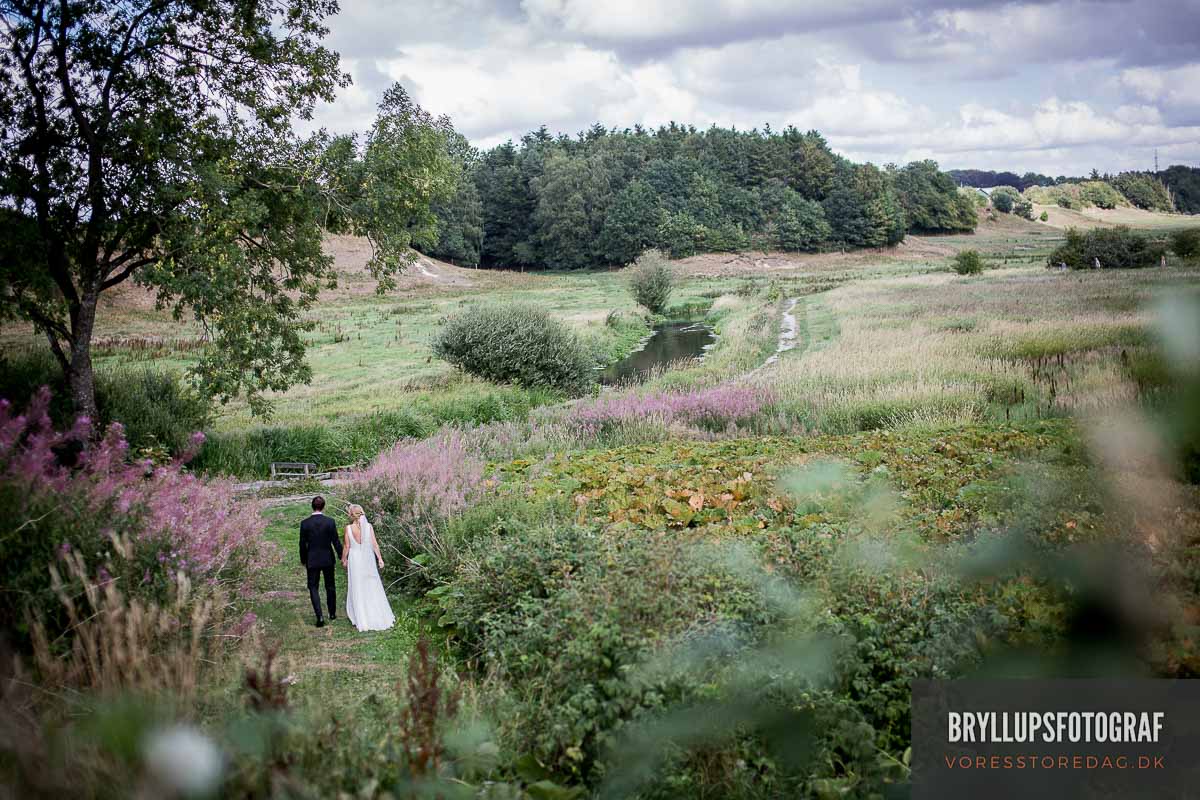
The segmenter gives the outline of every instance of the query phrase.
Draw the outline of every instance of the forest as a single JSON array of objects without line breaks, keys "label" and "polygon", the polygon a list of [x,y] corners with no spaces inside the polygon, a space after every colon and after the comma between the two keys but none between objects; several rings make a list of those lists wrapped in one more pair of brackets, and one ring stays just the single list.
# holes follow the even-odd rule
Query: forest
[{"label": "forest", "polygon": [[[833,153],[846,139],[818,113],[782,131],[670,125],[556,135],[547,127],[481,151],[470,115],[434,116],[399,82],[379,92],[376,117],[339,136],[320,129],[368,51],[333,52],[333,0],[80,0],[52,2],[0,3],[0,506],[0,800],[315,800],[745,800],[973,797],[921,791],[942,742],[921,738],[917,681],[986,678],[1196,679],[1200,670],[1200,230],[1188,216],[1124,208],[1190,197],[1190,167],[1171,167],[1172,184],[1139,174],[975,191],[930,160],[875,166]],[[528,119],[492,96],[504,133],[524,131]],[[314,511],[330,536],[317,560],[306,527]],[[463,108],[465,99],[421,88],[427,108]],[[586,118],[551,120],[574,131],[604,104],[581,90]],[[388,621],[363,620],[363,589]],[[1145,786],[1125,784],[1111,796],[1146,797]],[[995,797],[1044,795],[988,785]],[[725,118],[698,104],[696,118]]]},{"label": "forest", "polygon": [[876,248],[897,244],[908,231],[931,233],[969,232],[976,226],[973,204],[958,196],[956,182],[932,161],[914,162],[903,167],[857,164],[833,152],[819,132],[726,129],[714,126],[704,130],[672,123],[652,131],[642,127],[612,131],[598,124],[575,137],[551,135],[545,127],[481,153],[459,146],[450,148],[463,167],[463,177],[453,197],[434,206],[440,237],[427,254],[469,266],[568,269],[627,264],[646,248],[656,247],[678,258],[702,252],[740,251],[753,245],[783,251]]},{"label": "forest", "polygon": [[[1011,186],[1023,193],[1033,187],[1049,188],[1088,183],[1105,183],[1118,192],[1123,201],[1134,207],[1152,211],[1175,212],[1190,214],[1200,213],[1200,168],[1181,165],[1172,165],[1161,171],[1128,171],[1113,175],[1094,170],[1087,177],[1070,177],[1062,175],[1053,178],[1038,173],[1028,172],[1021,176],[1014,172],[971,169],[950,169],[947,173],[961,186],[984,188]],[[1102,203],[1096,203],[1102,207],[1113,207]]]}]

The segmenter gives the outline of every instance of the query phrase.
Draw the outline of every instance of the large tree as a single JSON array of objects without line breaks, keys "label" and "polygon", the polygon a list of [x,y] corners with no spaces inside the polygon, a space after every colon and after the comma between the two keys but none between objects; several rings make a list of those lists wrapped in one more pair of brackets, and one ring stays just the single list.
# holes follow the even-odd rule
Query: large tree
[{"label": "large tree", "polygon": [[581,269],[593,264],[593,245],[599,238],[612,190],[604,161],[599,158],[573,158],[561,152],[556,152],[546,159],[542,176],[532,182],[538,201],[533,217],[537,230],[540,257],[547,266],[560,269]]},{"label": "large tree", "polygon": [[933,160],[913,161],[903,168],[889,167],[889,173],[904,211],[909,230],[922,233],[946,233],[975,230],[977,219],[973,204],[959,194],[953,178],[938,169],[938,165]]},{"label": "large tree", "polygon": [[450,158],[460,168],[461,176],[453,194],[449,199],[435,203],[431,209],[437,219],[438,241],[429,251],[431,255],[458,264],[477,266],[480,261],[483,233],[482,204],[473,174],[478,164],[479,153],[463,135],[451,129],[446,134],[446,148]]},{"label": "large tree", "polygon": [[628,264],[654,243],[663,214],[658,203],[658,197],[645,181],[635,179],[616,195],[607,213],[597,244],[600,260],[609,264]]},{"label": "large tree", "polygon": [[[338,9],[333,0],[57,0],[0,0],[0,316],[28,320],[43,334],[66,375],[77,411],[93,417],[96,413],[91,346],[100,296],[127,281],[141,283],[180,319],[191,313],[212,341],[194,372],[202,389],[223,401],[244,394],[256,410],[264,410],[263,394],[307,379],[300,314],[335,277],[332,260],[321,252],[321,207],[329,187],[322,175],[323,154],[315,142],[300,142],[291,130],[294,118],[308,118],[316,101],[329,99],[349,79],[339,71],[337,55],[322,46],[323,20]],[[401,267],[397,237],[384,235],[376,269],[382,276]]]},{"label": "large tree", "polygon": [[338,210],[322,217],[339,223],[329,229],[367,237],[373,250],[366,267],[379,282],[380,292],[393,287],[395,275],[413,262],[416,247],[429,252],[438,242],[439,221],[433,207],[451,200],[462,173],[461,160],[450,153],[450,139],[455,133],[448,116],[434,118],[413,100],[398,82],[384,92],[376,118],[360,155],[354,139],[347,155],[336,139],[324,148],[326,172],[320,176],[319,184],[327,189],[320,201]]}]

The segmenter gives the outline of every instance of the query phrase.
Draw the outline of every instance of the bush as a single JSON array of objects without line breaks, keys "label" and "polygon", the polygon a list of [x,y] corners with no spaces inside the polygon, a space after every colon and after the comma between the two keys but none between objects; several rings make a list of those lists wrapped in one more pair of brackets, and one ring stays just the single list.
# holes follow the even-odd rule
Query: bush
[{"label": "bush", "polygon": [[594,364],[582,342],[571,330],[544,311],[529,305],[491,306],[466,311],[446,320],[434,339],[433,350],[438,357],[470,374],[492,381],[557,390],[575,396],[585,393],[594,381]]},{"label": "bush", "polygon": [[992,204],[995,209],[1003,213],[1010,213],[1020,196],[1019,192],[1015,188],[1007,186],[995,187],[990,195]]},{"label": "bush", "polygon": [[659,247],[666,251],[672,258],[681,258],[693,255],[703,247],[707,229],[686,213],[674,213],[668,212],[663,215],[662,221],[656,232],[655,239]]},{"label": "bush", "polygon": [[1048,211],[1044,211],[1039,215],[1039,220],[1043,222],[1047,222],[1049,218]]},{"label": "bush", "polygon": [[[96,372],[96,397],[100,418],[97,423],[101,431],[116,421],[122,423],[126,443],[136,453],[178,456],[189,449],[193,434],[207,427],[211,418],[212,404],[172,373],[147,368],[139,369],[125,367],[112,370],[101,370]],[[50,388],[51,398],[48,410],[52,423],[59,428],[69,428],[75,418],[67,385],[61,368],[47,350],[31,350],[22,354],[0,357],[0,397],[19,407],[30,404],[42,386]]]},{"label": "bush", "polygon": [[[55,432],[48,413],[50,393],[42,389],[25,415],[16,415],[8,401],[0,401],[0,501],[11,518],[0,536],[0,547],[6,556],[0,563],[0,584],[6,588],[6,602],[0,605],[0,627],[25,632],[25,609],[57,607],[47,567],[58,559],[75,553],[84,559],[83,567],[101,583],[118,579],[125,592],[162,600],[179,574],[206,584],[235,581],[253,566],[260,553],[260,535],[264,524],[257,513],[244,513],[235,501],[231,482],[205,481],[183,471],[180,461],[156,467],[145,461],[130,463],[121,425],[115,423],[100,442],[89,441],[87,424],[77,424],[66,433]],[[114,559],[117,540],[129,540],[133,551]]]},{"label": "bush", "polygon": [[661,314],[666,307],[673,289],[674,280],[672,272],[663,253],[656,249],[652,249],[645,252],[636,259],[630,268],[629,277],[629,288],[636,302],[646,308],[652,313]]},{"label": "bush", "polygon": [[445,625],[449,625],[470,658],[511,687],[510,708],[504,711],[502,733],[515,752],[530,754],[554,774],[592,783],[604,769],[602,759],[624,723],[694,694],[698,682],[681,670],[634,671],[635,667],[667,641],[685,634],[698,638],[725,630],[752,634],[774,621],[759,589],[704,548],[683,540],[647,536],[641,533],[618,536],[585,527],[562,526],[536,529],[479,543],[478,559],[459,571],[454,581],[437,591]]},{"label": "bush", "polygon": [[823,207],[814,201],[800,199],[782,208],[774,224],[774,244],[780,251],[815,251],[831,236],[831,228],[826,220]]},{"label": "bush", "polygon": [[1164,183],[1155,174],[1140,172],[1124,172],[1113,179],[1112,184],[1131,204],[1138,208],[1166,212],[1174,211],[1174,206],[1170,192]]},{"label": "bush", "polygon": [[103,374],[97,385],[97,402],[104,426],[118,421],[124,425],[128,444],[134,452],[143,454],[162,449],[173,456],[186,451],[194,433],[207,427],[211,420],[212,404],[191,387],[184,384],[174,375],[150,369],[124,368]]},{"label": "bush", "polygon": [[444,526],[451,516],[466,509],[471,502],[486,491],[483,460],[472,450],[464,433],[451,429],[425,440],[400,442],[379,456],[365,469],[352,475],[349,495],[363,506],[376,530],[380,547],[389,554],[384,560],[390,578],[402,578],[414,572],[410,559],[422,555],[453,561],[454,555],[444,536]]},{"label": "bush", "polygon": [[1174,231],[1170,234],[1170,245],[1173,252],[1181,258],[1190,258],[1200,253],[1200,227]]},{"label": "bush", "polygon": [[701,243],[703,250],[710,252],[740,252],[749,249],[750,245],[749,237],[740,226],[734,223],[724,223],[716,226],[704,228]]},{"label": "bush", "polygon": [[1104,209],[1113,209],[1120,205],[1128,205],[1121,193],[1105,181],[1088,181],[1080,184],[1080,197],[1085,206],[1092,205]]},{"label": "bush", "polygon": [[1055,267],[1062,263],[1073,269],[1092,269],[1098,260],[1101,268],[1143,268],[1157,266],[1166,250],[1162,243],[1151,240],[1144,234],[1122,226],[1111,228],[1097,228],[1082,232],[1073,228],[1067,230],[1065,243],[1053,251],[1048,258],[1048,266]]},{"label": "bush", "polygon": [[1031,221],[1034,219],[1033,210],[1033,206],[1031,202],[1023,198],[1019,198],[1015,202],[1012,209],[1012,213],[1018,216]]},{"label": "bush", "polygon": [[980,274],[983,270],[983,264],[982,259],[978,251],[972,249],[962,251],[955,256],[953,263],[953,268],[958,274],[963,275]]}]

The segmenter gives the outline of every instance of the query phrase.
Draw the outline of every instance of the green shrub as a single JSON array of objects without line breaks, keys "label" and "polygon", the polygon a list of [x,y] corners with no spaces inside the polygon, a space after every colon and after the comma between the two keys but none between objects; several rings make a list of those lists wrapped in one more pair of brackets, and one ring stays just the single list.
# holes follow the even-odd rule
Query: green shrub
[{"label": "green shrub", "polygon": [[529,530],[480,542],[469,568],[460,569],[454,581],[435,591],[444,613],[441,621],[453,630],[467,655],[511,687],[510,708],[504,708],[502,733],[513,751],[530,754],[554,774],[591,782],[603,771],[602,759],[618,730],[629,721],[695,692],[695,678],[675,669],[640,674],[634,670],[646,657],[686,631],[691,637],[732,629],[755,632],[774,620],[758,587],[696,543],[633,532],[625,536],[583,527],[561,526]]},{"label": "green shrub", "polygon": [[1112,185],[1135,207],[1144,209],[1168,212],[1173,211],[1174,207],[1171,195],[1165,184],[1156,176],[1150,173],[1136,172],[1122,173],[1112,180]]},{"label": "green shrub", "polygon": [[[995,614],[982,603],[983,598],[953,578],[898,573],[874,574],[851,561],[830,575],[828,632],[849,644],[836,664],[837,693],[850,700],[877,731],[877,745],[889,751],[902,750],[910,741],[911,680],[921,678],[944,679],[960,675],[964,667],[979,659],[979,640],[1000,633]],[[914,604],[908,598],[917,595],[924,599]]]},{"label": "green shrub", "polygon": [[472,375],[496,382],[551,389],[575,396],[585,393],[594,381],[594,363],[581,341],[571,330],[544,311],[529,305],[488,306],[463,312],[446,320],[434,338],[433,350],[438,357]]},{"label": "green shrub", "polygon": [[993,189],[990,196],[993,207],[998,211],[1005,213],[1010,213],[1019,198],[1021,197],[1019,192],[1015,188],[1008,186],[1001,186]]},{"label": "green shrub", "polygon": [[707,229],[686,213],[674,213],[668,212],[663,215],[663,219],[656,232],[655,240],[659,248],[664,249],[672,258],[681,258],[693,255],[703,247]]},{"label": "green shrub", "polygon": [[713,227],[705,227],[701,243],[703,250],[711,252],[740,252],[749,249],[750,241],[749,237],[740,226],[734,223],[724,223]]},{"label": "green shrub", "polygon": [[1034,220],[1033,210],[1033,206],[1031,202],[1024,198],[1020,198],[1015,201],[1012,211],[1013,214],[1028,220]]},{"label": "green shrub", "polygon": [[655,248],[645,252],[636,259],[630,269],[629,280],[630,290],[636,302],[656,314],[662,313],[668,303],[673,287],[674,279],[670,268],[664,255]]},{"label": "green shrub", "polygon": [[97,403],[105,422],[119,421],[125,426],[127,440],[132,451],[144,453],[161,449],[175,456],[186,450],[193,434],[207,427],[211,418],[212,405],[193,388],[185,384],[172,374],[150,369],[121,368],[110,372],[105,372],[97,383]]},{"label": "green shrub", "polygon": [[[145,368],[121,367],[99,370],[96,374],[96,396],[101,430],[118,421],[125,427],[125,437],[132,452],[155,456],[178,455],[187,450],[193,434],[206,428],[210,421],[212,405],[173,373]],[[50,412],[52,421],[60,428],[68,427],[75,417],[69,391],[61,368],[47,350],[30,350],[22,353],[0,357],[0,396],[20,408],[29,403],[42,385],[50,388],[52,394]]]},{"label": "green shrub", "polygon": [[780,251],[815,251],[831,236],[831,229],[826,219],[823,207],[814,201],[801,199],[783,208],[774,223],[773,236],[773,243]]},{"label": "green shrub", "polygon": [[1047,211],[1043,211],[1039,217],[1040,221],[1044,222],[1048,221],[1049,217]]},{"label": "green shrub", "polygon": [[1166,250],[1161,242],[1151,240],[1144,234],[1124,226],[1119,226],[1112,228],[1097,228],[1082,232],[1073,228],[1068,229],[1065,242],[1051,253],[1048,259],[1048,265],[1054,267],[1064,262],[1070,269],[1092,269],[1098,260],[1101,268],[1143,268],[1157,266]]},{"label": "green shrub", "polygon": [[1120,205],[1128,205],[1121,193],[1105,181],[1088,181],[1080,184],[1080,197],[1085,205],[1093,205],[1103,209],[1113,209]]},{"label": "green shrub", "polygon": [[264,426],[247,430],[221,431],[210,433],[193,463],[195,469],[211,473],[261,478],[268,476],[271,462],[296,461],[316,464],[320,468],[351,465],[365,462],[401,438],[429,436],[437,426],[432,421],[407,412],[387,412],[341,420],[335,425]]},{"label": "green shrub", "polygon": [[963,275],[980,274],[983,270],[983,264],[982,259],[978,251],[971,249],[960,252],[956,255],[953,262],[953,268],[958,274]]},{"label": "green shrub", "polygon": [[1200,253],[1200,227],[1173,231],[1170,236],[1170,245],[1173,252],[1181,258],[1190,258]]}]

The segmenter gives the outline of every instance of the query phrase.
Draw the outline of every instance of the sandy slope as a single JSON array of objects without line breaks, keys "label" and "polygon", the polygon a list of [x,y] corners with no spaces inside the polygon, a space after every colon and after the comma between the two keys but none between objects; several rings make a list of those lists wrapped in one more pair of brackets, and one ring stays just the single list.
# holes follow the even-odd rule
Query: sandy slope
[{"label": "sandy slope", "polygon": [[1045,225],[1060,228],[1074,227],[1087,228],[1120,225],[1127,225],[1140,228],[1153,228],[1176,227],[1200,223],[1196,215],[1172,214],[1147,211],[1130,207],[1107,210],[1094,207],[1080,210],[1065,209],[1055,205],[1034,205],[1035,218],[1039,216],[1043,211],[1047,213],[1048,219]]},{"label": "sandy slope", "polygon": [[984,247],[983,241],[997,237],[1020,236],[1047,232],[1047,226],[1008,215],[999,215],[994,222],[982,217],[975,233],[943,236],[909,235],[896,248],[820,253],[765,252],[752,250],[742,253],[710,253],[693,256],[675,262],[681,270],[696,275],[762,274],[777,271],[825,271],[877,265],[882,261],[910,261],[925,262],[949,258],[963,248]]}]

